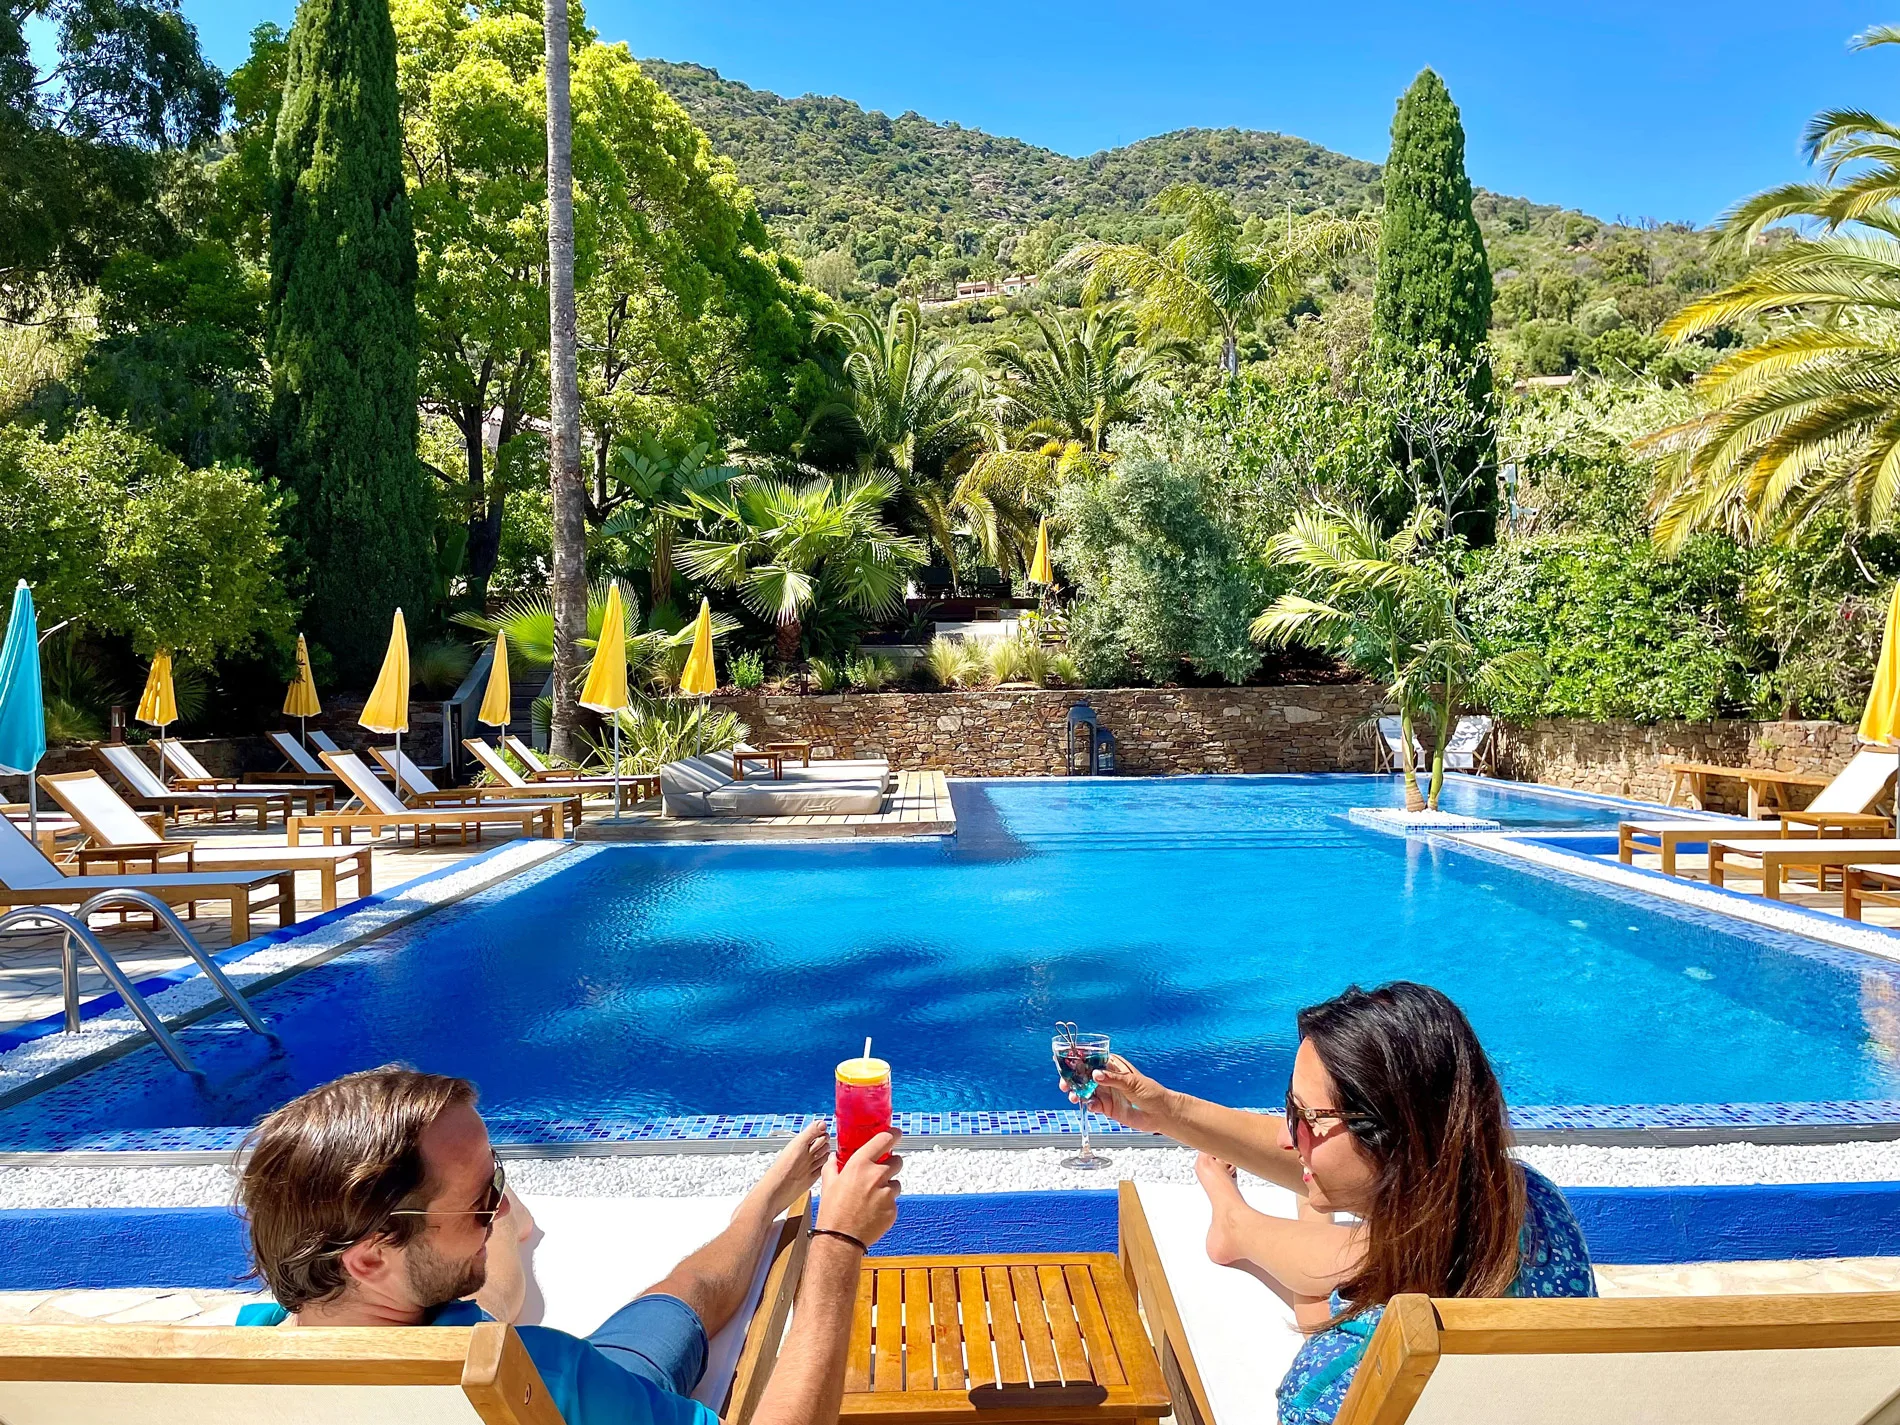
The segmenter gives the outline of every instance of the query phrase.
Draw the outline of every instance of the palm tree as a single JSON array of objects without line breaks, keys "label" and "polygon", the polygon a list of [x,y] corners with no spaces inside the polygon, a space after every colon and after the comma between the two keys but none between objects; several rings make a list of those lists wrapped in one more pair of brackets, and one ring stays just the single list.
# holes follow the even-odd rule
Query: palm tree
[{"label": "palm tree", "polygon": [[[557,616],[550,597],[535,592],[514,598],[494,615],[468,611],[454,615],[454,621],[490,635],[505,634],[511,664],[524,669],[545,669],[555,661]],[[663,691],[677,681],[675,675],[694,637],[692,624],[674,630],[657,626],[642,630],[638,601],[623,582],[622,591],[625,643],[630,676],[634,686]],[[596,648],[604,625],[610,580],[599,580],[587,592],[586,616],[577,645],[584,650]],[[715,643],[739,630],[740,624],[728,614],[712,615],[712,631]]]},{"label": "palm tree", "polygon": [[[1694,391],[1705,410],[1697,419],[1647,435],[1638,447],[1660,453],[1654,531],[1662,547],[1675,550],[1696,530],[1719,527],[1742,539],[1786,536],[1827,507],[1841,507],[1861,526],[1888,520],[1900,495],[1900,130],[1861,110],[1817,114],[1803,136],[1808,158],[1825,170],[1825,182],[1786,185],[1746,200],[1722,219],[1723,241],[1751,247],[1770,223],[1803,218],[1820,226],[1816,236],[1788,236],[1741,281],[1680,311],[1663,330],[1679,344],[1722,328],[1765,320],[1777,323],[1764,338],[1724,359],[1698,379]],[[1857,48],[1900,42],[1900,28],[1881,27],[1856,38]]]},{"label": "palm tree", "polygon": [[619,488],[618,507],[602,527],[602,535],[627,537],[645,563],[654,608],[673,605],[674,546],[681,520],[691,515],[690,492],[711,493],[729,484],[740,473],[736,467],[705,465],[709,447],[699,442],[680,455],[669,451],[655,438],[638,444],[625,439],[616,442],[607,462],[607,476]]},{"label": "palm tree", "polygon": [[819,407],[807,424],[805,447],[808,458],[840,446],[861,477],[892,476],[893,491],[930,532],[932,538],[950,558],[954,525],[944,467],[975,438],[972,374],[966,359],[952,347],[930,344],[923,336],[917,304],[908,301],[895,304],[882,322],[871,314],[855,311],[822,326],[819,333],[841,337],[847,348],[843,371],[846,387],[839,397]]},{"label": "palm tree", "polygon": [[552,504],[552,594],[555,631],[553,654],[555,670],[553,708],[550,723],[550,751],[563,758],[573,757],[579,713],[580,637],[587,618],[587,584],[585,568],[585,490],[581,477],[572,187],[572,134],[569,65],[569,15],[566,0],[544,0],[544,38],[547,104],[547,187],[549,207],[550,378],[550,473]]},{"label": "palm tree", "polygon": [[1163,367],[1188,355],[1186,345],[1174,340],[1143,346],[1132,318],[1120,307],[1087,307],[1079,321],[1062,314],[1032,316],[1040,341],[1032,344],[1009,342],[996,345],[990,354],[998,369],[993,389],[1001,424],[1017,433],[1081,443],[1090,452],[1105,451],[1110,429],[1139,420],[1141,399],[1153,391]]},{"label": "palm tree", "polygon": [[921,542],[890,530],[880,513],[896,491],[888,478],[861,478],[849,483],[820,476],[798,485],[772,477],[745,477],[721,492],[689,492],[691,503],[712,525],[710,536],[680,543],[675,556],[680,568],[696,580],[737,591],[743,603],[778,624],[778,657],[783,664],[796,661],[805,616],[818,603],[835,603],[868,616],[899,608],[909,570],[927,561]]},{"label": "palm tree", "polygon": [[1068,250],[1052,271],[1087,269],[1084,298],[1093,301],[1116,289],[1131,294],[1143,333],[1197,340],[1218,332],[1222,340],[1221,368],[1231,377],[1238,373],[1238,332],[1248,323],[1292,299],[1307,276],[1328,263],[1371,248],[1378,238],[1378,223],[1369,214],[1343,218],[1321,211],[1271,223],[1264,241],[1251,243],[1230,200],[1224,194],[1191,183],[1165,189],[1156,202],[1161,214],[1186,220],[1184,230],[1158,253],[1141,246],[1092,240]]}]

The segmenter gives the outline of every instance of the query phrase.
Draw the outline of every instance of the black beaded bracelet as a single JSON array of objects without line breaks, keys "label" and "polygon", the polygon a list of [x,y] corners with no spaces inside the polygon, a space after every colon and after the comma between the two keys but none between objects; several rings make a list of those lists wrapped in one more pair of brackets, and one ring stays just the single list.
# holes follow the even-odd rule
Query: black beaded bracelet
[{"label": "black beaded bracelet", "polygon": [[868,1246],[856,1237],[842,1231],[813,1227],[808,1230],[808,1238],[824,1236],[840,1239],[856,1247],[868,1255]]}]

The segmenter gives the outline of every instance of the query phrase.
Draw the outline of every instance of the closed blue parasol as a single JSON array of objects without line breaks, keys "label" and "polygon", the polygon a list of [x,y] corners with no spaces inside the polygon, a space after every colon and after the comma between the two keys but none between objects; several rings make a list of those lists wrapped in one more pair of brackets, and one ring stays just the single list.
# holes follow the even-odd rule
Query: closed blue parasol
[{"label": "closed blue parasol", "polygon": [[29,833],[37,844],[37,805],[35,772],[46,750],[46,740],[36,618],[31,593],[24,579],[17,586],[4,645],[0,647],[0,773],[25,776],[29,786]]}]

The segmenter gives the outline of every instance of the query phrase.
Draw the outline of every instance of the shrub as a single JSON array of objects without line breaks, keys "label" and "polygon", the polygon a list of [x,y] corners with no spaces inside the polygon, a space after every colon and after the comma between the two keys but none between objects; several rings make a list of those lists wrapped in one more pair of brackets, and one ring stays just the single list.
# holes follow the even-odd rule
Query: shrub
[{"label": "shrub", "polygon": [[969,648],[960,640],[939,635],[933,638],[927,649],[925,663],[930,674],[941,688],[951,689],[961,685],[967,664]]},{"label": "shrub", "polygon": [[730,660],[729,673],[735,687],[745,691],[762,687],[765,677],[765,660],[763,654],[755,650],[736,654]]},{"label": "shrub", "polygon": [[[748,726],[729,711],[716,709],[703,699],[636,697],[632,707],[618,714],[620,729],[621,769],[623,774],[653,773],[674,760],[728,750],[747,736]],[[588,740],[594,755],[611,767],[613,744],[611,724]]]},{"label": "shrub", "polygon": [[1072,687],[1083,685],[1084,680],[1074,658],[1065,652],[1051,654],[1049,666],[1049,680],[1059,685]]},{"label": "shrub", "polygon": [[845,664],[821,657],[814,657],[808,660],[808,668],[814,685],[819,693],[832,693],[841,691],[846,683]]},{"label": "shrub", "polygon": [[1024,682],[1042,686],[1048,681],[1051,658],[1049,652],[1036,640],[1018,636],[994,641],[988,649],[989,674],[997,683]]},{"label": "shrub", "polygon": [[419,647],[412,662],[412,678],[417,687],[430,694],[445,695],[454,692],[473,665],[475,654],[471,645],[451,637],[430,639]]},{"label": "shrub", "polygon": [[877,692],[890,684],[895,679],[895,667],[889,660],[872,655],[868,655],[849,661],[844,668],[844,674],[850,686],[864,692]]}]

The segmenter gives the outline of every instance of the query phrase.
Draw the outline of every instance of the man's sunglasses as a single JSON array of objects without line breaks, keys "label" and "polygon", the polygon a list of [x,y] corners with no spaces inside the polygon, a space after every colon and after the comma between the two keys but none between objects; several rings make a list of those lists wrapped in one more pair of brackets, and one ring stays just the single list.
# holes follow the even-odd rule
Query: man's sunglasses
[{"label": "man's sunglasses", "polygon": [[501,1211],[507,1190],[505,1170],[499,1157],[491,1153],[494,1169],[492,1179],[484,1195],[482,1207],[471,1209],[397,1209],[390,1212],[389,1216],[405,1216],[466,1215],[476,1217],[484,1227],[492,1227],[494,1218]]},{"label": "man's sunglasses", "polygon": [[1303,1130],[1315,1142],[1321,1141],[1342,1125],[1356,1136],[1377,1128],[1377,1120],[1363,1115],[1349,1114],[1337,1108],[1306,1108],[1296,1103],[1290,1084],[1285,1099],[1285,1115],[1290,1128],[1296,1135]]}]

